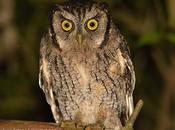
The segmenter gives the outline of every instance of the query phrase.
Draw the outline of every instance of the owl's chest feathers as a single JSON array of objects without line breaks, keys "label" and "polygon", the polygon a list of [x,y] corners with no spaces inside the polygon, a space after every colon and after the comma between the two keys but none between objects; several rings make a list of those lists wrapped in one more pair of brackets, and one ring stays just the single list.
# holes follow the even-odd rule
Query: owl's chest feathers
[{"label": "owl's chest feathers", "polygon": [[93,63],[92,66],[89,66],[89,64],[84,62],[80,62],[82,63],[77,63],[74,67],[74,68],[77,72],[78,81],[80,85],[75,87],[77,87],[77,92],[76,92],[73,100],[77,103],[79,107],[80,108],[72,112],[72,114],[74,119],[79,121],[84,124],[93,124],[97,122],[99,116],[100,110],[100,105],[102,102],[103,95],[107,94],[106,93],[105,89],[99,84],[94,80],[91,74],[91,67],[93,67]]},{"label": "owl's chest feathers", "polygon": [[85,88],[88,86],[90,78],[89,71],[89,69],[80,63],[81,64],[77,64],[77,66],[75,66],[79,75],[80,75],[80,81],[79,81],[82,87]]},{"label": "owl's chest feathers", "polygon": [[94,68],[96,66],[97,62],[98,59],[96,57],[92,52],[90,56],[90,54],[83,55],[79,54],[72,56],[68,57],[67,60],[68,63],[65,64],[68,64],[67,69],[70,73],[71,73],[69,69],[72,68],[72,70],[77,74],[73,76],[76,76],[78,81],[80,85],[81,86],[76,86],[80,88],[78,89],[83,91],[82,92],[89,87],[90,81],[91,83],[91,77],[92,79],[91,74],[92,68]]},{"label": "owl's chest feathers", "polygon": [[[92,53],[91,56],[75,55],[63,55],[58,58],[58,63],[59,63],[57,67],[62,74],[65,78],[61,76],[59,80],[62,82],[62,89],[59,95],[64,95],[59,98],[63,98],[65,104],[62,110],[65,111],[65,119],[69,119],[69,115],[70,116],[75,119],[80,120],[84,123],[91,124],[97,121],[99,116],[103,116],[107,113],[106,109],[114,107],[114,110],[117,106],[117,100],[115,92],[114,94],[115,89],[113,84],[116,84],[112,81],[117,81],[116,77],[125,71],[123,69],[125,65],[123,58],[120,52],[121,51],[117,52],[115,57],[111,58],[104,56],[104,54],[99,54],[100,56]],[[102,105],[106,107],[102,110]],[[118,63],[117,60],[122,60]]]}]

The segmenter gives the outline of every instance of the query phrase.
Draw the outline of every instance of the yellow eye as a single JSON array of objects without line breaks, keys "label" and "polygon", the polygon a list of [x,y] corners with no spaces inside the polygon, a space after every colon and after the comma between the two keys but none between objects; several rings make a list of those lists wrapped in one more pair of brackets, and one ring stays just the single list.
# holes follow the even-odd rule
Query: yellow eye
[{"label": "yellow eye", "polygon": [[73,27],[72,23],[70,21],[66,20],[65,20],[61,22],[61,26],[64,31],[70,31]]},{"label": "yellow eye", "polygon": [[95,19],[90,19],[87,23],[87,28],[92,31],[96,30],[98,27],[98,21]]}]

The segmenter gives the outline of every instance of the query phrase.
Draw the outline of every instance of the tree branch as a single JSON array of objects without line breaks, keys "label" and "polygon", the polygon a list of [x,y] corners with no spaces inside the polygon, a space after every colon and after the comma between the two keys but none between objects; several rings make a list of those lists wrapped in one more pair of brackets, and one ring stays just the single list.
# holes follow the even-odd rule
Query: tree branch
[{"label": "tree branch", "polygon": [[126,125],[122,130],[133,130],[133,127],[136,120],[143,106],[144,102],[141,100],[140,99],[138,103],[137,103],[133,113],[132,114]]},{"label": "tree branch", "polygon": [[139,101],[136,105],[135,109],[130,118],[128,122],[129,123],[133,126],[142,108],[144,103],[142,100],[139,100]]},{"label": "tree branch", "polygon": [[7,130],[12,129],[48,129],[57,130],[61,130],[61,128],[57,125],[59,124],[53,123],[40,122],[28,121],[22,121],[6,120],[0,120],[0,129],[9,129]]}]

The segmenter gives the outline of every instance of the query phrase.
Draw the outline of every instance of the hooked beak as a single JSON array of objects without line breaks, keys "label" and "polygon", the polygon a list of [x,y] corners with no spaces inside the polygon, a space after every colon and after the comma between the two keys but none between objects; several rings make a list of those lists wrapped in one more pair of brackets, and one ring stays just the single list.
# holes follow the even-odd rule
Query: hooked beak
[{"label": "hooked beak", "polygon": [[82,44],[83,42],[83,35],[80,33],[78,33],[76,37],[78,44]]}]

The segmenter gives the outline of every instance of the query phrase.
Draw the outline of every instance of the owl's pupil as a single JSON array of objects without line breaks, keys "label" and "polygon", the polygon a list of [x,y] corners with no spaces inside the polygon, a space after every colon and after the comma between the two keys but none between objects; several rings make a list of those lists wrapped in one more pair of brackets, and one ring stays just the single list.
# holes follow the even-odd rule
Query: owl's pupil
[{"label": "owl's pupil", "polygon": [[94,21],[93,23],[92,21],[90,24],[91,27],[94,27],[95,25]]},{"label": "owl's pupil", "polygon": [[69,23],[66,23],[65,26],[67,28],[69,28]]}]

